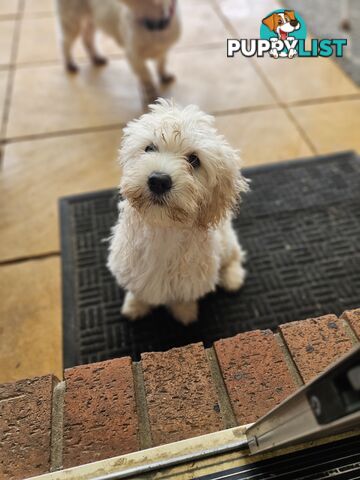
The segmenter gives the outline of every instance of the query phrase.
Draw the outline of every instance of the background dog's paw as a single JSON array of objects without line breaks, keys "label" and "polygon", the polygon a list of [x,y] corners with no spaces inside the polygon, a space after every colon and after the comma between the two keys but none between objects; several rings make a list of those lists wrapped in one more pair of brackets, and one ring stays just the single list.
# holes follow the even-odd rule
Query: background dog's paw
[{"label": "background dog's paw", "polygon": [[150,312],[150,306],[139,300],[130,292],[127,292],[124,301],[123,305],[121,309],[121,313],[129,319],[133,321],[143,317]]},{"label": "background dog's paw", "polygon": [[220,275],[220,280],[219,284],[227,291],[234,292],[240,289],[243,285],[245,280],[246,274],[246,270],[237,262],[232,262],[228,266],[224,268]]},{"label": "background dog's paw", "polygon": [[189,325],[197,320],[198,312],[198,307],[197,302],[189,302],[183,303],[173,304],[169,306],[170,311],[177,320],[185,326]]},{"label": "background dog's paw", "polygon": [[92,58],[92,61],[95,66],[99,66],[99,67],[107,65],[108,61],[106,60],[108,59],[99,55],[97,55]]},{"label": "background dog's paw", "polygon": [[159,96],[159,93],[157,89],[151,84],[146,84],[142,86],[142,102],[144,111],[148,111],[148,106],[152,104],[156,101]]},{"label": "background dog's paw", "polygon": [[77,65],[73,62],[68,62],[66,65],[66,69],[68,73],[75,74],[79,71],[79,69]]},{"label": "background dog's paw", "polygon": [[164,73],[166,74],[161,75],[160,80],[163,86],[164,85],[168,85],[174,82],[176,78],[176,76],[172,74],[168,73]]}]

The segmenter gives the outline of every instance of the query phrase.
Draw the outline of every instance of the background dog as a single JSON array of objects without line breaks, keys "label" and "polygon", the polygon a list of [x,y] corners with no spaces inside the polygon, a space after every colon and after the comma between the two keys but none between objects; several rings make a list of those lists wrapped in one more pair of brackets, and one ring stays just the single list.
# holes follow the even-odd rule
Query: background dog
[{"label": "background dog", "polygon": [[[266,25],[269,29],[277,34],[279,39],[283,41],[289,39],[293,39],[293,37],[289,36],[290,33],[300,28],[300,22],[296,19],[294,10],[286,10],[282,13],[274,13],[263,19],[262,23]],[[282,52],[281,51],[280,55],[276,49],[271,49],[270,53],[274,58],[278,58],[279,56],[293,58],[298,52],[294,49],[290,49],[288,53]]]},{"label": "background dog", "polygon": [[242,266],[244,255],[231,224],[231,213],[238,204],[239,194],[248,190],[248,183],[240,173],[238,153],[218,134],[213,126],[214,119],[192,105],[182,109],[169,101],[159,100],[158,104],[150,106],[151,112],[132,122],[125,128],[120,154],[120,163],[122,170],[120,190],[124,200],[119,203],[119,219],[113,230],[108,261],[108,266],[120,286],[127,290],[121,313],[133,320],[144,315],[154,306],[166,305],[177,319],[185,325],[197,319],[197,300],[220,285],[230,291],[238,290],[243,284],[246,272]]},{"label": "background dog", "polygon": [[95,43],[95,31],[98,27],[114,39],[118,44],[124,47],[127,58],[133,70],[140,80],[144,108],[158,97],[158,90],[152,78],[151,73],[145,61],[151,59],[156,61],[158,76],[161,83],[165,84],[171,82],[175,78],[166,71],[166,56],[170,47],[175,43],[180,34],[180,25],[178,8],[176,0],[56,0],[62,50],[67,70],[71,72],[76,72],[77,68],[72,55],[72,47],[77,37],[82,35],[84,45],[91,59],[95,65],[104,65],[106,60],[97,50]]}]

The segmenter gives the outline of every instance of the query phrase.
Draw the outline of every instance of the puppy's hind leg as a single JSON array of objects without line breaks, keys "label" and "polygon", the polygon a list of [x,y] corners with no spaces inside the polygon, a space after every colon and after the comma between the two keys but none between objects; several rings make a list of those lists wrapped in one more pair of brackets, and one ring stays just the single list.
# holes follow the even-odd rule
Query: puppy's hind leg
[{"label": "puppy's hind leg", "polygon": [[175,76],[167,71],[166,66],[166,55],[163,55],[157,59],[157,70],[160,81],[163,85],[167,85],[175,81]]},{"label": "puppy's hind leg", "polygon": [[185,326],[189,325],[197,320],[198,310],[198,305],[196,301],[192,301],[190,302],[173,303],[167,306],[171,312],[176,319]]},{"label": "puppy's hind leg", "polygon": [[93,64],[97,66],[103,66],[107,64],[107,59],[98,53],[95,41],[95,27],[92,18],[88,17],[84,23],[82,33],[82,37],[84,46],[89,55],[90,59],[91,59]]},{"label": "puppy's hind leg", "polygon": [[140,300],[131,292],[127,292],[125,296],[121,311],[122,314],[131,320],[135,320],[139,318],[143,317],[152,310],[150,305]]}]

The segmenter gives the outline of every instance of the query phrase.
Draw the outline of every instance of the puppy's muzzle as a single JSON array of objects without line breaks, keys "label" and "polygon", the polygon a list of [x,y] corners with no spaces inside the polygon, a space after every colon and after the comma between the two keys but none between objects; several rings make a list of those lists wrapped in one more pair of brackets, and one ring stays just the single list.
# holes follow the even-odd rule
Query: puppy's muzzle
[{"label": "puppy's muzzle", "polygon": [[171,189],[172,185],[172,181],[171,176],[167,174],[162,172],[153,172],[149,175],[148,180],[148,186],[151,192],[152,192],[157,195],[162,195],[164,194]]}]

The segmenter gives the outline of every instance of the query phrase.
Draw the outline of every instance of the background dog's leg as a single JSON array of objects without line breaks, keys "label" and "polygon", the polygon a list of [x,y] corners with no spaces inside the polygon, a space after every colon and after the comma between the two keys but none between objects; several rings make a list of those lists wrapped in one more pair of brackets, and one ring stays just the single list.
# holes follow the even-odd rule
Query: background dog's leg
[{"label": "background dog's leg", "polygon": [[60,24],[61,46],[66,69],[71,73],[75,73],[79,70],[73,58],[72,53],[72,47],[76,39],[80,33],[80,17],[66,18],[60,17]]},{"label": "background dog's leg", "polygon": [[95,27],[92,18],[87,18],[83,25],[82,35],[84,46],[88,53],[94,65],[98,66],[102,66],[107,63],[107,59],[99,54],[96,47],[95,40]]},{"label": "background dog's leg", "polygon": [[168,306],[171,312],[176,319],[186,326],[196,321],[198,313],[198,305],[196,301],[190,301],[192,302],[173,303]]},{"label": "background dog's leg", "polygon": [[121,311],[122,314],[132,320],[135,320],[144,316],[150,311],[151,307],[150,305],[136,298],[132,292],[127,292],[124,299],[123,305]]},{"label": "background dog's leg", "polygon": [[175,76],[167,71],[166,66],[166,55],[164,55],[158,59],[157,60],[157,69],[159,77],[161,83],[165,85],[170,83],[174,81],[175,80]]},{"label": "background dog's leg", "polygon": [[143,105],[144,109],[146,110],[149,104],[154,102],[158,98],[158,93],[153,81],[150,70],[146,64],[145,60],[129,55],[128,58],[130,64],[134,72],[138,77],[140,81]]}]

